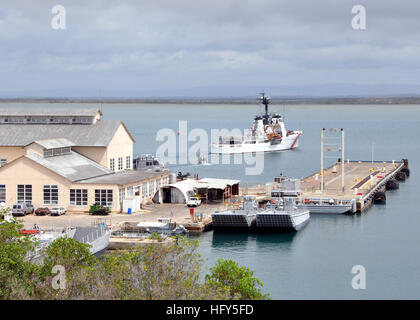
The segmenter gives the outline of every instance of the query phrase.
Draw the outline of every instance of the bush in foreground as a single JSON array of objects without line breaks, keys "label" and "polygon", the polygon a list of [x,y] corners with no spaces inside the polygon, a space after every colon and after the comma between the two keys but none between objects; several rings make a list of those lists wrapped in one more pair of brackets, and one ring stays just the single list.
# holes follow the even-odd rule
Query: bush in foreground
[{"label": "bush in foreground", "polygon": [[[211,273],[201,280],[202,259],[198,251],[198,241],[181,238],[176,242],[165,244],[144,244],[133,249],[116,251],[97,258],[90,255],[88,246],[69,238],[61,238],[54,241],[46,250],[43,264],[39,265],[28,261],[26,257],[34,247],[33,241],[19,234],[21,224],[5,223],[0,226],[0,299],[145,299],[181,299],[185,300],[204,299],[264,299],[269,296],[261,293],[262,284],[247,267],[242,267],[230,260],[220,260],[215,267],[210,269]],[[55,265],[63,266],[65,271],[65,289],[55,290],[52,285],[58,275],[52,272]]]}]

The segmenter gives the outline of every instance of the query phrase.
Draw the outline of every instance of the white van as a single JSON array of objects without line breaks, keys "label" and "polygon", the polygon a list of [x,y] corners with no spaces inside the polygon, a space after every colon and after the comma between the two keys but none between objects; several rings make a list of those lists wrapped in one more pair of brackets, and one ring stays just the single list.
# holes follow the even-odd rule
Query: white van
[{"label": "white van", "polygon": [[28,203],[16,203],[18,204],[14,204],[12,208],[12,215],[15,216],[24,216],[27,214],[33,213],[34,212],[34,208],[32,204]]}]

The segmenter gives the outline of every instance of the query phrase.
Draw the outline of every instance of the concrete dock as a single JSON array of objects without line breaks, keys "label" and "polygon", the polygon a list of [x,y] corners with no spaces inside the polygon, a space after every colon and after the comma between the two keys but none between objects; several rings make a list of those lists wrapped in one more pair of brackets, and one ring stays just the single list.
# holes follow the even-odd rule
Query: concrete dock
[{"label": "concrete dock", "polygon": [[316,201],[319,199],[333,199],[335,202],[340,201],[350,201],[354,199],[356,202],[356,207],[351,211],[356,212],[363,212],[371,205],[376,193],[381,192],[385,192],[387,182],[392,179],[400,180],[399,171],[407,172],[408,168],[408,160],[394,161],[352,161],[346,160],[344,163],[344,191],[342,185],[342,172],[341,163],[339,162],[324,170],[324,187],[321,191],[321,176],[320,171],[314,174],[305,178],[301,182],[302,194],[300,196],[308,201]]}]

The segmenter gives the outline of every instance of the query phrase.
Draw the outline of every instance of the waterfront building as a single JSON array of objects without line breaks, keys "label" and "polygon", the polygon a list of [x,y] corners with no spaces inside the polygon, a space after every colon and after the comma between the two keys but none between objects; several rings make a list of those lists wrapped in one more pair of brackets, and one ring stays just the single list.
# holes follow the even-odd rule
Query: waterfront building
[{"label": "waterfront building", "polygon": [[71,212],[87,212],[91,204],[98,203],[111,208],[112,212],[120,212],[124,207],[124,201],[128,199],[137,199],[136,206],[151,201],[159,187],[169,182],[169,172],[165,171],[160,172],[132,170],[134,139],[123,122],[119,120],[102,120],[102,111],[95,109],[29,109],[0,109],[0,202],[5,202],[9,207],[16,203],[29,202],[36,207],[62,206]]}]

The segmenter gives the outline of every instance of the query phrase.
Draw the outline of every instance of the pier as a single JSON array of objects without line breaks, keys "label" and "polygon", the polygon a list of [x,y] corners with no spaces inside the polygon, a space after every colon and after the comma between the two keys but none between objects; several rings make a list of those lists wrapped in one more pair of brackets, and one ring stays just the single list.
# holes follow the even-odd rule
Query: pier
[{"label": "pier", "polygon": [[344,161],[344,171],[340,161],[323,171],[323,185],[322,187],[321,172],[316,173],[301,180],[301,186],[302,190],[301,197],[305,203],[314,203],[326,201],[332,204],[336,204],[350,202],[355,204],[351,210],[352,213],[359,212],[364,212],[373,202],[379,193],[385,193],[387,184],[392,180],[392,182],[404,181],[409,174],[408,164],[408,160],[404,159],[400,161],[352,161],[348,160]]}]

